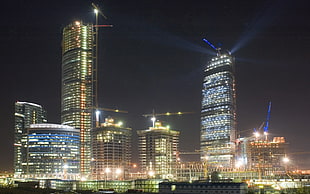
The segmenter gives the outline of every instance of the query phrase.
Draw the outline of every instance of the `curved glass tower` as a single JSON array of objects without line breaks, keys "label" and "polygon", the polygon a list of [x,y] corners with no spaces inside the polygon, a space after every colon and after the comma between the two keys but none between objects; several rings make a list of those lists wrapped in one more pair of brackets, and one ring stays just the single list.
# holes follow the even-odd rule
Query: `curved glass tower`
[{"label": "curved glass tower", "polygon": [[27,130],[28,137],[27,140],[28,147],[27,150],[27,169],[26,173],[29,178],[50,178],[71,179],[75,180],[79,175],[79,151],[80,135],[79,130],[75,129],[72,127],[64,125],[52,124],[32,124]]},{"label": "curved glass tower", "polygon": [[85,24],[80,21],[75,22],[70,24],[63,29],[62,52],[62,79],[61,114],[61,120],[62,124],[68,125],[80,130],[81,145],[80,150],[80,174],[90,174],[91,147],[90,136],[90,132],[92,125],[92,120],[93,94],[93,59],[94,37],[93,27],[92,24]]},{"label": "curved glass tower", "polygon": [[204,71],[204,76],[202,94],[201,126],[201,160],[207,163],[209,168],[216,168],[220,167],[229,168],[233,166],[235,145],[236,121],[236,101],[235,88],[234,65],[234,59],[229,52],[222,52],[219,48],[218,50],[217,56],[211,58]]}]

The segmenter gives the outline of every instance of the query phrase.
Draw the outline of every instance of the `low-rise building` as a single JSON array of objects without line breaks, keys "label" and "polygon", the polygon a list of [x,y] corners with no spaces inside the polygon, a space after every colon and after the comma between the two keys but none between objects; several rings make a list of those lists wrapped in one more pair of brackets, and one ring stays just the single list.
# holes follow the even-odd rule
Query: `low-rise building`
[{"label": "low-rise building", "polygon": [[246,194],[247,192],[247,188],[248,188],[246,183],[231,183],[233,182],[225,183],[221,183],[199,182],[189,183],[187,182],[163,182],[159,184],[159,193],[164,194],[195,194],[207,193],[210,194],[217,194],[221,193],[226,194],[224,193],[235,194]]}]

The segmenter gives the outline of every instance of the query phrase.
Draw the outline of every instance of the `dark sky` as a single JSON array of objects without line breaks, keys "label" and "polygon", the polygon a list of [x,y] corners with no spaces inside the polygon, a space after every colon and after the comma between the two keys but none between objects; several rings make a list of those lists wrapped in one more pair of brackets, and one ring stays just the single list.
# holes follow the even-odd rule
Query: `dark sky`
[{"label": "dark sky", "polygon": [[[234,51],[233,54],[236,58],[236,78],[238,118],[238,130],[245,130],[260,126],[266,119],[268,102],[272,101],[270,128],[271,136],[285,136],[290,146],[289,152],[308,152],[310,132],[308,120],[310,116],[310,82],[309,78],[310,44],[309,2],[290,0],[273,1],[265,0],[239,1],[224,0],[220,1],[138,0],[105,0],[96,2],[102,9],[108,19],[99,18],[101,24],[114,24],[113,28],[100,28],[99,97],[100,106],[125,110],[130,113],[116,115],[117,118],[123,119],[128,126],[133,128],[136,141],[136,130],[145,128],[151,125],[151,121],[141,116],[154,110],[158,113],[165,112],[192,111],[196,113],[177,117],[160,117],[173,128],[181,131],[180,142],[180,151],[192,151],[199,148],[200,120],[200,108],[203,68],[212,55],[212,50],[201,38],[206,38],[215,44]],[[52,123],[60,123],[61,55],[61,40],[62,28],[76,19],[81,19],[87,23],[95,20],[90,1],[84,0],[51,1],[23,0],[2,3],[0,30],[1,69],[0,84],[1,89],[0,102],[0,147],[1,153],[0,170],[12,169],[13,157],[14,105],[15,100],[33,102],[43,105],[48,113],[48,120]],[[291,164],[309,169],[310,154],[295,154]],[[135,150],[133,161],[137,161]]]}]

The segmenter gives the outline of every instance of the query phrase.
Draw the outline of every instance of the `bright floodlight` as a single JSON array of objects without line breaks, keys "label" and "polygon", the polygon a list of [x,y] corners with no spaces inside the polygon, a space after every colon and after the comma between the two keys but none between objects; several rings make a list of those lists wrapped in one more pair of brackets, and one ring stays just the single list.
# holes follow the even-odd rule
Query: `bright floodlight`
[{"label": "bright floodlight", "polygon": [[105,171],[107,173],[111,172],[110,168],[106,168]]},{"label": "bright floodlight", "polygon": [[120,174],[121,173],[121,169],[117,168],[119,169],[116,169],[116,174]]},{"label": "bright floodlight", "polygon": [[97,14],[98,14],[98,10],[96,9],[94,9],[94,13]]},{"label": "bright floodlight", "polygon": [[260,135],[258,132],[254,132],[255,137],[258,138]]},{"label": "bright floodlight", "polygon": [[290,161],[289,158],[285,157],[284,156],[283,161],[284,163],[288,163]]},{"label": "bright floodlight", "polygon": [[148,172],[149,176],[154,176],[155,174],[155,172],[154,171],[150,171]]}]

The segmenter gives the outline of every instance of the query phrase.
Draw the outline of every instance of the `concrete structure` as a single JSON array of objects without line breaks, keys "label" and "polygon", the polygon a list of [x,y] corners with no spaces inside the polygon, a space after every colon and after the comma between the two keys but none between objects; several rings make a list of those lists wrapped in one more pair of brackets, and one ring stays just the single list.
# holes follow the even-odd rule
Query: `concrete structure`
[{"label": "concrete structure", "polygon": [[281,175],[285,174],[285,169],[286,165],[284,158],[286,158],[286,152],[287,144],[284,137],[274,137],[272,141],[268,140],[254,140],[246,142],[247,152],[247,156],[248,168],[251,170],[257,171],[261,177],[266,177]]},{"label": "concrete structure", "polygon": [[191,182],[194,180],[206,179],[207,176],[208,178],[208,171],[207,167],[205,163],[200,161],[195,161],[197,162],[178,162],[176,166],[176,181],[185,182]]},{"label": "concrete structure", "polygon": [[139,138],[139,156],[140,166],[143,172],[145,172],[149,177],[153,177],[167,179],[173,179],[176,175],[176,168],[175,170],[177,160],[176,153],[178,152],[179,136],[179,131],[172,130],[168,127],[164,127],[161,122],[155,122],[154,127],[149,127],[149,129],[143,130],[139,130],[137,131]]},{"label": "concrete structure", "polygon": [[92,175],[94,180],[120,180],[128,179],[131,160],[131,140],[132,132],[131,128],[127,128],[123,127],[121,122],[119,123],[115,123],[113,118],[106,118],[104,122],[100,127],[93,129],[91,133],[92,141]]},{"label": "concrete structure", "polygon": [[47,122],[46,117],[46,113],[42,106],[34,103],[26,102],[16,102],[15,105],[15,118],[14,145],[14,173],[15,177],[19,177],[26,172],[26,169],[24,169],[22,164],[26,162],[27,139],[27,128],[29,128],[31,124],[41,123],[45,123]]},{"label": "concrete structure", "polygon": [[234,59],[228,51],[222,51],[217,48],[217,56],[211,58],[204,71],[204,76],[202,94],[201,126],[201,141],[200,145],[201,153],[201,160],[207,162],[208,166],[229,168],[234,166],[234,159],[236,132],[236,102],[235,87],[234,64]]},{"label": "concrete structure", "polygon": [[81,21],[77,21],[70,24],[63,29],[62,52],[62,81],[61,104],[61,120],[62,124],[68,125],[80,130],[81,143],[80,144],[80,163],[80,171],[84,178],[90,175],[91,147],[90,131],[92,127],[93,115],[93,78],[94,75],[93,70],[94,33],[92,24],[86,24]]},{"label": "concrete structure", "polygon": [[239,194],[246,194],[248,189],[247,188],[247,184],[245,183],[231,183],[233,182],[225,183],[221,183],[199,182],[189,183],[185,182],[163,182],[159,184],[159,193],[164,194],[199,194],[203,193],[214,194],[222,193]]},{"label": "concrete structure", "polygon": [[69,126],[54,124],[32,124],[27,130],[27,161],[23,165],[27,169],[25,173],[25,178],[50,179],[66,179],[75,180],[79,178],[79,170],[80,166],[79,159],[80,156],[79,153],[80,135],[79,130],[73,128]]}]

